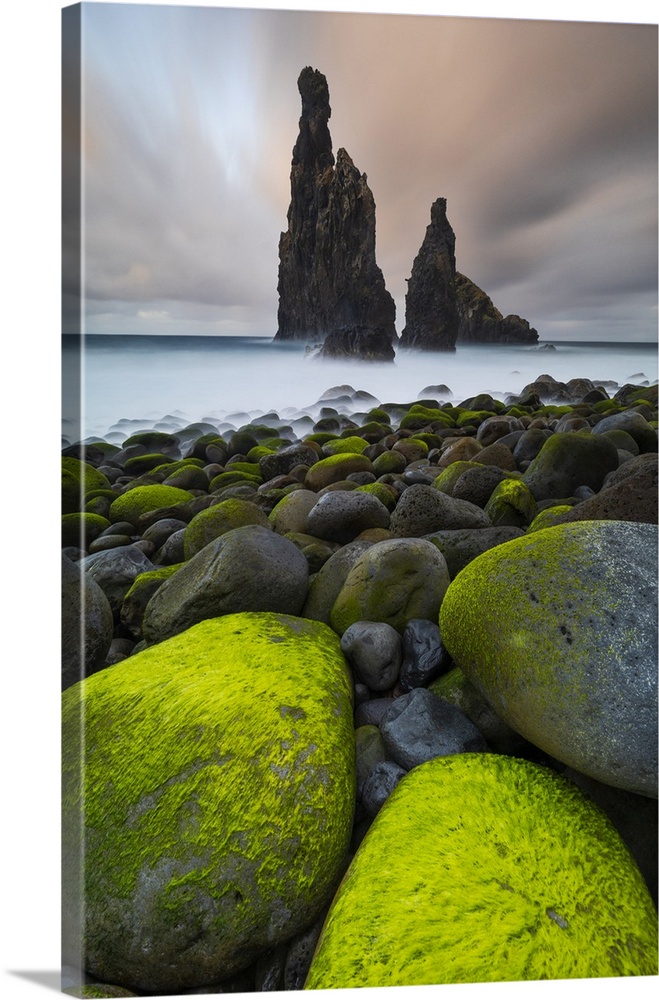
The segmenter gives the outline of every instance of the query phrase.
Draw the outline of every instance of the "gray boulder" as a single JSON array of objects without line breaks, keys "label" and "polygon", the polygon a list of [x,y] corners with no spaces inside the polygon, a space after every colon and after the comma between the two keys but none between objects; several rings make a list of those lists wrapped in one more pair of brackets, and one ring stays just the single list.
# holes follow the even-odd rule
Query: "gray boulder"
[{"label": "gray boulder", "polygon": [[657,526],[638,523],[604,520],[555,525],[512,541],[478,557],[460,572],[446,592],[439,617],[443,641],[456,663],[504,721],[530,741],[561,762],[601,782],[649,796],[657,796]]},{"label": "gray boulder", "polygon": [[354,491],[334,490],[323,495],[309,512],[307,519],[307,532],[319,538],[344,544],[352,540],[363,531],[370,528],[388,528],[390,521],[390,514],[384,504],[375,496],[369,493]]},{"label": "gray boulder", "polygon": [[124,598],[138,575],[155,569],[152,562],[136,544],[131,544],[89,555],[79,562],[82,568],[100,587],[107,597],[114,616],[118,617]]},{"label": "gray boulder", "polygon": [[296,545],[267,528],[256,525],[248,525],[227,532],[207,545],[184,565],[158,589],[147,605],[142,624],[144,638],[150,643],[156,643],[175,635],[201,621],[231,613],[245,611],[271,611],[294,615],[299,614],[305,599],[308,582],[308,562]]},{"label": "gray boulder", "polygon": [[390,520],[390,531],[397,537],[421,537],[435,531],[465,528],[487,528],[492,526],[490,519],[481,508],[464,500],[456,500],[432,486],[418,483],[406,489],[400,498]]},{"label": "gray boulder", "polygon": [[361,681],[372,691],[385,691],[391,688],[397,681],[402,660],[401,640],[397,631],[390,625],[384,622],[362,621],[353,624],[345,631],[341,639],[341,649]]}]

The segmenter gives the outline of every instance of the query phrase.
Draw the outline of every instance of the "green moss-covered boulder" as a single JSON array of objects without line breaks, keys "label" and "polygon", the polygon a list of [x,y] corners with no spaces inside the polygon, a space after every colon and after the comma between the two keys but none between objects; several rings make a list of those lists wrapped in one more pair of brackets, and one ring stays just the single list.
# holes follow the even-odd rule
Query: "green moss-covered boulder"
[{"label": "green moss-covered boulder", "polygon": [[439,622],[443,641],[454,660],[502,718],[523,736],[557,759],[604,783],[656,798],[657,790],[657,526],[622,521],[584,521],[544,528],[498,546],[473,560],[455,577],[442,602]]},{"label": "green moss-covered boulder", "polygon": [[63,514],[78,512],[83,509],[85,495],[93,490],[110,489],[110,483],[106,476],[92,466],[73,457],[63,456],[61,461],[62,467],[61,501]]},{"label": "green moss-covered boulder", "polygon": [[378,477],[389,474],[398,474],[404,472],[407,466],[407,461],[404,455],[399,451],[388,450],[382,453],[373,459],[373,473]]},{"label": "green moss-covered boulder", "polygon": [[227,487],[239,484],[249,484],[255,487],[259,486],[262,481],[260,477],[234,469],[233,471],[227,471],[220,473],[211,480],[209,486],[209,492],[218,493]]},{"label": "green moss-covered boulder", "polygon": [[557,523],[559,523],[563,515],[571,511],[571,505],[567,504],[557,504],[557,505],[546,508],[537,513],[526,530],[526,534],[545,528],[550,527]]},{"label": "green moss-covered boulder", "polygon": [[141,516],[149,512],[164,508],[173,507],[179,504],[192,500],[193,496],[190,492],[175,487],[158,484],[137,486],[118,496],[111,506],[110,511],[110,520],[114,523],[122,521],[127,521],[136,526]]},{"label": "green moss-covered boulder", "polygon": [[[328,913],[304,988],[308,989],[375,987],[657,975],[657,919],[652,900],[633,859],[605,815],[572,784],[548,770],[512,757],[473,753],[435,759],[416,767],[402,779],[379,813],[354,858]],[[411,847],[391,856],[391,844]]]},{"label": "green moss-covered boulder", "polygon": [[142,637],[142,621],[147,604],[161,585],[179,569],[182,563],[176,563],[170,565],[160,566],[156,569],[142,573],[136,577],[123,599],[120,609],[120,622],[136,640]]},{"label": "green moss-covered boulder", "polygon": [[387,623],[402,634],[409,620],[423,618],[436,620],[444,595],[449,584],[449,573],[444,558],[434,545],[422,538],[396,538],[375,543],[360,556],[345,578],[331,611],[330,624],[341,636],[348,627],[358,621],[378,621]]},{"label": "green moss-covered boulder", "polygon": [[326,443],[322,449],[325,456],[344,453],[361,454],[368,446],[370,443],[361,437],[353,435],[343,438],[337,438]]},{"label": "green moss-covered boulder", "polygon": [[553,433],[547,440],[524,474],[523,480],[537,501],[571,496],[577,487],[585,485],[596,491],[600,489],[607,474],[618,468],[618,454],[615,445],[601,434],[597,435],[587,432]]},{"label": "green moss-covered boulder", "polygon": [[349,453],[339,453],[317,461],[311,466],[306,475],[304,483],[306,488],[317,492],[330,484],[345,480],[349,474],[360,472],[373,472],[373,466],[370,460],[361,454]]},{"label": "green moss-covered boulder", "polygon": [[192,518],[185,530],[184,541],[184,552],[186,560],[197,554],[209,542],[234,528],[250,524],[257,524],[267,528],[271,527],[267,515],[251,501],[239,498],[230,498],[199,512]]},{"label": "green moss-covered boulder", "polygon": [[154,471],[158,466],[167,465],[169,460],[167,456],[161,453],[145,453],[127,458],[124,464],[124,469],[127,475],[135,476]]},{"label": "green moss-covered boulder", "polygon": [[[277,614],[237,614],[202,623],[182,635],[140,653],[68,689],[63,699],[63,906],[64,956],[83,939],[85,968],[95,978],[142,991],[174,993],[219,982],[310,925],[330,899],[342,871],[350,838],[355,791],[355,772],[351,677],[337,637],[324,625]],[[84,869],[80,872],[80,836],[85,840]],[[85,901],[84,917],[77,909],[81,893]]]},{"label": "green moss-covered boulder", "polygon": [[71,513],[62,515],[61,522],[61,547],[76,546],[84,550],[88,547],[89,543],[99,536],[105,529],[110,527],[110,521],[104,516],[91,512],[83,512],[79,513]]},{"label": "green moss-covered boulder", "polygon": [[451,462],[436,478],[433,483],[433,487],[448,495],[452,496],[454,486],[463,474],[470,469],[478,470],[482,468],[481,464],[474,461],[462,460]]},{"label": "green moss-covered boulder", "polygon": [[511,478],[502,480],[493,490],[484,508],[485,512],[494,526],[503,526],[526,527],[531,523],[538,511],[537,504],[529,487],[520,480]]},{"label": "green moss-covered boulder", "polygon": [[207,473],[203,470],[192,464],[183,463],[180,467],[169,473],[163,481],[163,485],[175,487],[187,490],[195,490],[207,492],[209,488],[209,478]]}]

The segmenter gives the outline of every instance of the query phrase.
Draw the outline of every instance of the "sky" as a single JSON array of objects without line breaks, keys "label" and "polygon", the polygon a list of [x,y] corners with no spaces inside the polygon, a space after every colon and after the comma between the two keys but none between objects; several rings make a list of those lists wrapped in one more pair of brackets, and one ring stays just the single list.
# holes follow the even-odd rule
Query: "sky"
[{"label": "sky", "polygon": [[181,6],[83,3],[82,89],[85,321],[86,333],[274,335],[277,328],[278,243],[290,200],[290,164],[301,108],[296,78],[307,64],[327,75],[332,113],[329,124],[335,152],[342,145],[367,178],[376,202],[376,256],[397,307],[397,331],[403,330],[406,282],[429,222],[431,203],[442,196],[456,237],[456,267],[487,292],[504,315],[514,312],[529,320],[544,340],[655,340],[657,333],[657,29],[656,25],[397,14]]}]

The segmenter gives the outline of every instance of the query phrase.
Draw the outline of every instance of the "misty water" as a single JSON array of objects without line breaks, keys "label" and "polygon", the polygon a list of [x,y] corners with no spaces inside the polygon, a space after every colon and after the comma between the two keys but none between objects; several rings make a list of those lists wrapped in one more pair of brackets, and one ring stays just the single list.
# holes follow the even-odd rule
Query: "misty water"
[{"label": "misty water", "polygon": [[[502,400],[509,394],[519,394],[526,385],[545,373],[560,381],[583,377],[599,382],[645,384],[657,381],[657,344],[649,343],[554,342],[552,349],[543,344],[530,347],[503,345],[459,345],[455,353],[428,353],[398,350],[394,363],[319,360],[305,353],[304,345],[274,343],[267,338],[225,337],[92,336],[80,339],[66,336],[63,348],[63,437],[68,443],[95,436],[119,443],[136,430],[156,427],[171,432],[192,422],[239,425],[274,410],[286,422],[301,410],[316,418],[319,398],[331,387],[348,385],[371,394],[381,403],[407,403],[423,396],[458,403],[482,391]],[[443,383],[451,392],[425,391]]]}]

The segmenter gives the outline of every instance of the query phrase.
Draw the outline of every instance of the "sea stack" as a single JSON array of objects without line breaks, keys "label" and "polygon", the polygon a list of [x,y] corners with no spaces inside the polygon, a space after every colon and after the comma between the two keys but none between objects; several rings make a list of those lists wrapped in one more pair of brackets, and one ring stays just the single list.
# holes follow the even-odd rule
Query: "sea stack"
[{"label": "sea stack", "polygon": [[306,66],[297,80],[302,103],[298,137],[293,152],[291,171],[291,200],[288,212],[288,229],[280,237],[278,291],[279,295],[278,330],[274,340],[320,342],[334,331],[351,328],[374,331],[374,336],[386,345],[396,341],[394,300],[386,289],[382,272],[375,262],[375,203],[365,175],[358,171],[345,149],[339,149],[335,161],[328,124],[331,113],[327,78],[319,71]]},{"label": "sea stack", "polygon": [[457,343],[536,344],[539,338],[537,330],[531,327],[528,321],[514,314],[504,317],[487,294],[468,278],[458,272],[455,276],[456,299],[459,318]]},{"label": "sea stack", "polygon": [[406,324],[401,336],[401,347],[431,351],[454,351],[458,334],[459,320],[456,298],[455,236],[446,214],[446,198],[438,198],[431,207],[431,221],[420,249],[414,261],[406,295]]}]

